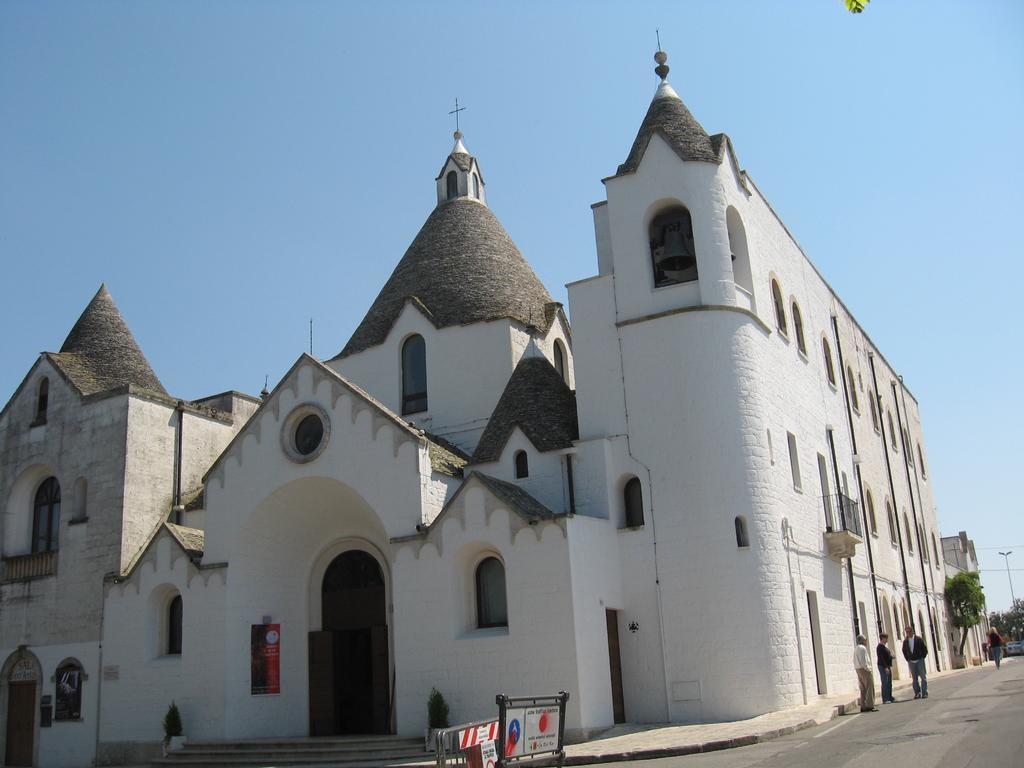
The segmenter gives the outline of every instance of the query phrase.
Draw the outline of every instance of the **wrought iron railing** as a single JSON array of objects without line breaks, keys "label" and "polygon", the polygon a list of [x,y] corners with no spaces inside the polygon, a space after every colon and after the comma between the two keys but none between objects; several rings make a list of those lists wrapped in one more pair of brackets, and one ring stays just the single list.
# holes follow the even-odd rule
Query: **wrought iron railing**
[{"label": "wrought iron railing", "polygon": [[863,538],[863,530],[860,512],[858,503],[844,494],[840,493],[823,496],[823,502],[825,507],[828,531],[848,531]]},{"label": "wrought iron railing", "polygon": [[57,567],[57,551],[50,551],[3,558],[2,565],[2,575],[0,575],[0,581],[9,582],[34,579],[54,575]]}]

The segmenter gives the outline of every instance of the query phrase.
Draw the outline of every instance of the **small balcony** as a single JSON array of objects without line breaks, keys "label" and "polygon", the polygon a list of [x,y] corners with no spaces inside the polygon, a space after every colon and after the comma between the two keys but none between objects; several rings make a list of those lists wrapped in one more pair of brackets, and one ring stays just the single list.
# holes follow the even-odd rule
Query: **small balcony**
[{"label": "small balcony", "polygon": [[0,582],[6,583],[31,580],[56,575],[58,551],[50,551],[3,558],[0,574]]},{"label": "small balcony", "polygon": [[836,559],[852,558],[856,552],[856,545],[863,541],[863,532],[861,524],[861,517],[858,503],[843,493],[823,496],[827,526],[824,536],[826,546],[829,556]]}]

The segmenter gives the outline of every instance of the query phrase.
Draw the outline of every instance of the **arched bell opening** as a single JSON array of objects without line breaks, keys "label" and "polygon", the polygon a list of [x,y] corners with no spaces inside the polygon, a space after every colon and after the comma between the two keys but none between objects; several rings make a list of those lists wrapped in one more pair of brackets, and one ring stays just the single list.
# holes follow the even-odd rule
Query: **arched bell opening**
[{"label": "arched bell opening", "polygon": [[649,227],[649,240],[655,287],[690,282],[698,279],[697,264],[691,216],[687,208],[678,204],[670,207],[655,216]]}]

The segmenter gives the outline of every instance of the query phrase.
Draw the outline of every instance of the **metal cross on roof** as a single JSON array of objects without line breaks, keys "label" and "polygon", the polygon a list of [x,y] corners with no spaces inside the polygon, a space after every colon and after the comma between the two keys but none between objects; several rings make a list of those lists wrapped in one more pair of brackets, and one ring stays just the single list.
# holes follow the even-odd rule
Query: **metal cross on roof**
[{"label": "metal cross on roof", "polygon": [[459,107],[458,100],[456,96],[455,103],[455,109],[449,112],[450,115],[454,114],[456,119],[456,130],[459,131],[459,113],[465,110],[465,107]]}]

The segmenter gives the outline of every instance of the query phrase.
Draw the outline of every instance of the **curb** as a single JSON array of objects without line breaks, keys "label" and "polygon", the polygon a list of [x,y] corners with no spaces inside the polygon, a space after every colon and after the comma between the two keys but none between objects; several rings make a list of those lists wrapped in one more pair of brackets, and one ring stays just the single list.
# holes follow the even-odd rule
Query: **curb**
[{"label": "curb", "polygon": [[562,764],[566,766],[576,766],[682,756],[701,753],[707,753],[752,745],[773,740],[832,720],[857,707],[857,701],[834,706],[829,717],[820,721],[811,718],[796,724],[768,730],[761,733],[727,739],[720,739],[676,746],[605,753],[592,755],[578,755],[566,757]]}]

